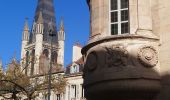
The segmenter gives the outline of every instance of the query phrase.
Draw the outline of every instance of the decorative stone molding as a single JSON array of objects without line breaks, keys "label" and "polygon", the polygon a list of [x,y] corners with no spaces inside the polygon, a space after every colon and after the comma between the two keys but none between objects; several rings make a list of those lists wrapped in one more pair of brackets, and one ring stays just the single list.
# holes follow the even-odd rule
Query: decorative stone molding
[{"label": "decorative stone molding", "polygon": [[112,67],[125,66],[127,63],[128,52],[123,45],[112,45],[114,46],[107,48],[109,47],[105,47],[106,51],[107,51],[106,58],[106,64],[109,66],[107,67]]},{"label": "decorative stone molding", "polygon": [[138,54],[138,59],[140,62],[142,64],[147,67],[152,67],[156,66],[156,65],[158,62],[158,55],[156,49],[152,46],[143,46],[139,49]]},{"label": "decorative stone molding", "polygon": [[97,61],[98,63],[97,59],[98,60],[96,52],[92,52],[87,56],[87,60],[85,65],[88,69],[90,71],[94,71],[97,67]]}]

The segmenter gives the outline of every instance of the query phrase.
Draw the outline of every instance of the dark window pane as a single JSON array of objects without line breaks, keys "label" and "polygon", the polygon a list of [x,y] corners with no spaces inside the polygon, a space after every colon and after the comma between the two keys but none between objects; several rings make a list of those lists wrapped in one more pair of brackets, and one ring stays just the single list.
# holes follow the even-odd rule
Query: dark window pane
[{"label": "dark window pane", "polygon": [[55,51],[53,52],[52,53],[52,54],[51,58],[52,56],[51,60],[52,58],[52,63],[55,64],[57,63],[57,52]]},{"label": "dark window pane", "polygon": [[43,53],[46,57],[47,59],[49,54],[49,53],[48,49],[45,49],[43,52]]},{"label": "dark window pane", "polygon": [[129,29],[128,31],[129,28],[128,25],[128,21],[127,23],[122,23],[121,26],[121,34],[129,33]]},{"label": "dark window pane", "polygon": [[118,6],[117,5],[117,0],[111,0],[111,10],[117,10]]},{"label": "dark window pane", "polygon": [[117,35],[118,33],[118,24],[111,24],[111,34],[113,35]]},{"label": "dark window pane", "polygon": [[128,0],[121,0],[121,9],[126,8],[128,8]]},{"label": "dark window pane", "polygon": [[118,20],[118,13],[116,12],[111,12],[111,22],[117,22]]},{"label": "dark window pane", "polygon": [[128,10],[122,10],[121,13],[121,21],[127,21],[128,19]]},{"label": "dark window pane", "polygon": [[34,70],[35,58],[35,49],[33,49],[32,51],[31,58],[32,56],[31,61],[31,71],[30,75],[33,75],[34,74]]}]

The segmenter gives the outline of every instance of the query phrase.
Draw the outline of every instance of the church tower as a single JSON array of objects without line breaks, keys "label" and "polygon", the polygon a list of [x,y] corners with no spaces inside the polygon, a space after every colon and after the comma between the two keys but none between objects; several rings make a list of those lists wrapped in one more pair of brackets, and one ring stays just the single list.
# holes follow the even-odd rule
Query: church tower
[{"label": "church tower", "polygon": [[[30,75],[40,74],[47,73],[48,71],[50,61],[52,61],[53,69],[54,72],[58,71],[59,68],[56,67],[60,67],[60,69],[63,69],[64,45],[64,38],[65,34],[64,30],[64,25],[62,25],[63,28],[60,28],[59,32],[57,31],[55,13],[54,8],[54,4],[53,0],[38,0],[37,8],[36,8],[34,20],[33,24],[31,28],[31,31],[29,31],[27,19],[25,22],[23,33],[22,43],[21,54],[21,59],[22,59],[26,62],[22,65],[25,69],[25,74]],[[45,55],[45,61],[41,61],[40,62],[42,55],[44,55],[43,58]],[[55,35],[53,37],[49,36],[50,31],[51,32]],[[60,35],[58,34],[62,34],[63,35],[63,39]]]},{"label": "church tower", "polygon": [[60,29],[58,33],[58,45],[59,49],[58,53],[58,57],[57,60],[58,58],[58,63],[59,65],[63,65],[64,63],[64,47],[65,35],[64,24],[64,20],[62,19],[61,18]]},{"label": "church tower", "polygon": [[25,53],[26,53],[24,48],[25,48],[28,43],[29,37],[29,30],[28,23],[28,19],[26,17],[24,27],[22,35],[22,45],[21,54],[21,58],[24,58],[25,57]]}]

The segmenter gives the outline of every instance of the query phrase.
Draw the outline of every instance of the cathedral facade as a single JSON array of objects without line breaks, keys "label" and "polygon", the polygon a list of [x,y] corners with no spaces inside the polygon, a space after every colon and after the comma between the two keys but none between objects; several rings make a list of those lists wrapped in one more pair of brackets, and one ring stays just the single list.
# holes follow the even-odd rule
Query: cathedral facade
[{"label": "cathedral facade", "polygon": [[[83,81],[82,75],[83,61],[81,53],[82,46],[78,45],[73,46],[73,58],[72,63],[65,68],[67,70],[64,70],[64,46],[65,38],[64,23],[63,19],[61,20],[59,29],[57,29],[56,25],[56,21],[54,8],[54,4],[53,0],[38,0],[38,2],[34,18],[34,21],[32,26],[30,30],[28,24],[27,18],[25,21],[24,29],[22,35],[21,62],[22,65],[24,70],[24,73],[29,76],[34,76],[38,75],[42,78],[44,74],[48,74],[50,66],[50,62],[52,65],[52,75],[55,76],[59,75],[63,75],[66,80],[67,80],[67,84],[65,88],[65,92],[63,93],[56,93],[52,91],[51,92],[51,97],[50,95],[51,100],[85,100],[84,96]],[[48,100],[47,95],[39,92],[39,96],[36,97],[35,100]]]}]

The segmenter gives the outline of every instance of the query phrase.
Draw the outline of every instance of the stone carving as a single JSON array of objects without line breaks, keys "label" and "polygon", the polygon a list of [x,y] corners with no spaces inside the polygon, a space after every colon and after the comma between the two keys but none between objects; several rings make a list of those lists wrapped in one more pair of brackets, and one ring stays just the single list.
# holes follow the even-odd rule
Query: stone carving
[{"label": "stone carving", "polygon": [[85,66],[87,67],[89,71],[94,71],[97,67],[97,58],[98,60],[97,55],[95,52],[92,52],[88,55],[87,60]]},{"label": "stone carving", "polygon": [[142,64],[147,67],[152,67],[156,66],[156,65],[158,62],[158,56],[157,52],[155,48],[151,46],[144,46],[140,48],[138,54],[138,58],[141,64]]},{"label": "stone carving", "polygon": [[113,45],[113,46],[108,48],[108,47],[105,48],[107,52],[106,57],[106,63],[108,66],[109,67],[125,66],[127,63],[128,52],[125,48],[124,46],[120,45]]}]

